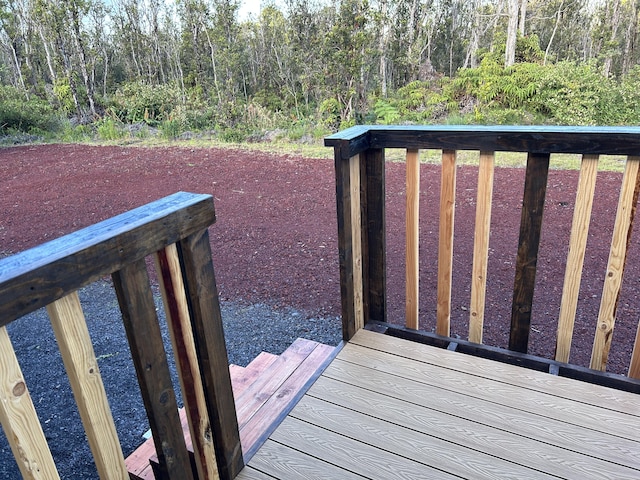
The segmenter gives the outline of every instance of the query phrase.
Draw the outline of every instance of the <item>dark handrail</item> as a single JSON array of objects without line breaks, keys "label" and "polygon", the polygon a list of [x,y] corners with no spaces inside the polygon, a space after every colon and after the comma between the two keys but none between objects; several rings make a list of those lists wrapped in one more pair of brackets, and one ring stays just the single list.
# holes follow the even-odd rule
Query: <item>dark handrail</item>
[{"label": "dark handrail", "polygon": [[[146,269],[145,257],[164,250],[169,245],[176,244],[188,303],[210,428],[205,436],[212,437],[221,478],[233,479],[243,467],[243,462],[223,331],[207,228],[216,221],[212,196],[180,192],[0,261],[0,328],[20,317],[49,304],[106,275],[112,275],[145,405],[159,458],[169,478],[190,478],[191,466],[184,439]],[[183,391],[185,398],[194,394]]]},{"label": "dark handrail", "polygon": [[345,160],[352,156],[370,149],[393,148],[498,151],[548,153],[606,154],[615,155],[640,155],[640,127],[586,127],[530,126],[392,126],[372,125],[352,127],[325,138],[325,146],[333,147],[340,152],[340,159]]},{"label": "dark handrail", "polygon": [[[420,149],[442,150],[444,158],[462,150],[478,151],[492,164],[495,151],[528,153],[513,295],[509,349],[516,352],[527,353],[536,268],[550,155],[558,153],[582,154],[587,163],[597,161],[597,155],[628,156],[618,209],[619,213],[612,242],[610,264],[615,273],[608,272],[604,290],[615,292],[603,301],[592,356],[591,368],[601,370],[605,368],[617,302],[615,291],[619,291],[640,185],[638,166],[640,162],[640,127],[490,126],[400,126],[366,125],[353,127],[324,138],[325,145],[334,148],[336,179],[339,255],[342,299],[343,337],[348,341],[358,329],[367,324],[388,323],[386,297],[385,170],[385,148],[407,149],[407,157]],[[442,257],[445,262],[442,299],[447,296],[446,273],[451,266],[449,239],[440,233],[447,251]],[[636,342],[629,376],[640,376],[640,351]],[[451,192],[441,193],[441,206],[450,201]],[[453,179],[446,188],[455,187],[455,169],[446,171]],[[452,230],[452,216],[443,222],[447,230]],[[572,320],[561,328],[568,333],[572,327]],[[440,309],[440,278],[437,304]],[[442,316],[448,321],[445,305]],[[446,327],[436,331],[448,331],[448,322]]]}]

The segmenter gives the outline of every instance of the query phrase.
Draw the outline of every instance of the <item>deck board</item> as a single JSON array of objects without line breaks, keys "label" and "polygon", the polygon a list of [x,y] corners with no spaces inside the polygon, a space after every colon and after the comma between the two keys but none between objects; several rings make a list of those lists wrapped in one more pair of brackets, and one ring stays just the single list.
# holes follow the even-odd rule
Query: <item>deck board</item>
[{"label": "deck board", "polygon": [[640,479],[639,396],[632,394],[469,356],[361,330],[343,349],[264,445],[251,459],[239,479],[261,478],[258,474],[279,478],[308,478],[311,470],[319,478],[449,478],[527,478]]}]

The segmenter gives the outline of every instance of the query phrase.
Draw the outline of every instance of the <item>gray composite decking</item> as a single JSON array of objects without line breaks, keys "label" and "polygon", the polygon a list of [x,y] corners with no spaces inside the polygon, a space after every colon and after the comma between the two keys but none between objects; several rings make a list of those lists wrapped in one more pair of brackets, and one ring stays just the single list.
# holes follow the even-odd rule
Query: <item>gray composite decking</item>
[{"label": "gray composite decking", "polygon": [[633,394],[394,338],[361,329],[342,350],[295,407],[252,458],[237,478],[242,480],[267,478],[292,479],[348,479],[352,478],[397,479],[447,478],[490,479],[503,478],[640,479],[640,398]]}]

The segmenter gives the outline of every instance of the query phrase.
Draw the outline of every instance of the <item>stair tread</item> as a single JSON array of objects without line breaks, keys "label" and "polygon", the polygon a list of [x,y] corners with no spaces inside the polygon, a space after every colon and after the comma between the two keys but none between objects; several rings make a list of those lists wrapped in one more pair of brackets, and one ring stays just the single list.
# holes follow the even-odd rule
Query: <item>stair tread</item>
[{"label": "stair tread", "polygon": [[[255,445],[263,440],[264,434],[274,422],[279,422],[282,414],[334,351],[334,347],[303,339],[298,339],[279,356],[264,351],[245,367],[232,364],[229,367],[236,405],[242,448],[245,455],[254,449]],[[144,480],[154,480],[152,464],[158,462],[153,439],[149,438],[131,455],[126,460],[127,467],[133,478]],[[181,408],[179,412],[188,450],[193,451],[192,443],[185,409]]]}]

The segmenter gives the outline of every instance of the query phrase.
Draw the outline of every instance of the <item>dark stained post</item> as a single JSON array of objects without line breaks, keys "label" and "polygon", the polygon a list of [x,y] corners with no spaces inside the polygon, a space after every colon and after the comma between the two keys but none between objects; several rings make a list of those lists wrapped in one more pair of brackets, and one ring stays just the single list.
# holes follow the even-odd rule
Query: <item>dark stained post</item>
[{"label": "dark stained post", "polygon": [[364,225],[363,246],[364,300],[365,319],[387,322],[386,285],[386,232],[385,209],[385,160],[384,149],[368,149],[361,156],[364,165],[361,165],[361,184],[364,185],[362,203]]},{"label": "dark stained post", "polygon": [[189,236],[178,243],[182,264],[184,280],[192,323],[207,407],[220,478],[224,480],[230,480],[236,477],[244,466],[234,399],[232,389],[226,348],[214,269],[212,262],[208,230],[204,229]]},{"label": "dark stained post", "polygon": [[148,277],[145,260],[141,259],[126,266],[112,275],[135,368],[157,453],[161,470],[160,475],[172,479],[193,479],[191,464],[186,446],[162,338]]},{"label": "dark stained post", "polygon": [[509,349],[518,352],[527,353],[536,273],[536,268],[546,191],[550,156],[549,154],[533,154],[529,153],[527,162],[518,249],[515,273],[510,334]]}]

